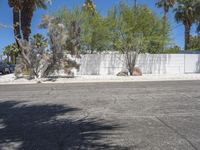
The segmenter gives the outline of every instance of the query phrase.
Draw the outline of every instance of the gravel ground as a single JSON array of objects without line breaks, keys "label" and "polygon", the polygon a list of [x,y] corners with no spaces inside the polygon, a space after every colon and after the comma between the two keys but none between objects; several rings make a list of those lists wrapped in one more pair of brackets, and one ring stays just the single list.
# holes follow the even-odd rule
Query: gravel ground
[{"label": "gravel ground", "polygon": [[200,80],[200,74],[180,74],[164,75],[146,74],[144,75],[139,77],[133,76],[124,77],[120,77],[112,75],[87,75],[77,76],[74,78],[68,78],[42,79],[38,80],[34,79],[32,80],[22,79],[24,78],[16,79],[13,73],[8,75],[0,75],[0,84],[31,84],[40,82],[45,83],[79,83],[98,82],[135,82],[140,81],[138,82],[147,81],[165,81],[190,80]]}]

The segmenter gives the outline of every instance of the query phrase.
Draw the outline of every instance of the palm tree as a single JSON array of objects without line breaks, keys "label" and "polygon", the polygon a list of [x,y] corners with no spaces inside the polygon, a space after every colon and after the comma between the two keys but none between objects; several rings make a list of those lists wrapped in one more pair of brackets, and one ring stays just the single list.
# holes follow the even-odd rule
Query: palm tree
[{"label": "palm tree", "polygon": [[3,54],[6,55],[7,55],[7,60],[8,62],[10,57],[11,58],[11,62],[12,64],[16,64],[16,57],[18,56],[19,50],[16,44],[14,43],[10,45],[9,45],[4,48],[4,50]]},{"label": "palm tree", "polygon": [[164,9],[164,13],[163,20],[164,20],[163,23],[163,50],[164,48],[164,42],[166,34],[166,29],[167,17],[167,13],[168,13],[170,8],[173,8],[174,4],[175,6],[176,0],[159,0],[156,4],[157,7],[159,8],[163,8]]},{"label": "palm tree", "polygon": [[36,9],[37,8],[41,8],[46,9],[46,4],[47,0],[24,0],[23,2],[23,6],[21,12],[21,28],[23,36],[23,40],[24,39],[28,41],[29,41],[29,37],[31,32],[30,26],[31,28],[31,23],[33,15],[33,13]]},{"label": "palm tree", "polygon": [[90,12],[94,13],[96,8],[95,7],[95,6],[92,1],[93,0],[85,0],[83,7],[84,9]]},{"label": "palm tree", "polygon": [[[28,41],[30,36],[31,30],[30,28],[33,15],[33,13],[36,9],[37,8],[46,8],[46,2],[50,2],[50,0],[8,0],[9,6],[12,8],[13,12],[13,21],[14,33],[17,43],[17,39],[21,39],[21,31],[23,35],[23,39]],[[20,23],[21,21],[21,25]]]},{"label": "palm tree", "polygon": [[183,23],[185,30],[185,50],[187,50],[188,49],[188,45],[190,41],[190,33],[192,24],[195,22],[195,15],[196,11],[195,9],[194,0],[178,0],[178,2],[177,6],[174,10],[175,14],[175,18],[178,23],[180,22]]},{"label": "palm tree", "polygon": [[[20,11],[22,7],[22,1],[20,0],[8,0],[8,3],[11,8],[12,8],[13,14],[13,25],[15,38],[16,40],[16,38],[21,39],[20,26]],[[17,39],[16,41],[17,44]]]},{"label": "palm tree", "polygon": [[41,34],[38,33],[34,35],[33,36],[31,39],[31,44],[35,46],[33,47],[39,49],[41,48],[45,48],[49,45],[47,43],[47,39],[45,39],[45,37]]},{"label": "palm tree", "polygon": [[200,33],[200,1],[199,1],[195,3],[195,22],[197,26],[197,32]]},{"label": "palm tree", "polygon": [[167,13],[168,13],[170,8],[173,8],[174,4],[175,6],[176,0],[159,0],[156,4],[158,8],[163,8],[164,10],[164,18],[167,18]]}]

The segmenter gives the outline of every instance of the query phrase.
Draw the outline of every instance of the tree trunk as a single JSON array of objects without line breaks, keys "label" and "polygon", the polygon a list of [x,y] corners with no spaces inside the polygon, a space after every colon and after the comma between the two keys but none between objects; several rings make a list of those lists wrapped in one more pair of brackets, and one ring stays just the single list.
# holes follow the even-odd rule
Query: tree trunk
[{"label": "tree trunk", "polygon": [[13,25],[15,38],[16,42],[19,48],[18,40],[16,39],[21,39],[20,26],[20,10],[15,8],[13,8]]},{"label": "tree trunk", "polygon": [[33,15],[33,14],[35,7],[35,2],[33,1],[28,0],[24,0],[23,7],[21,13],[21,28],[23,36],[23,39],[29,41],[29,39],[31,31],[30,26],[31,28],[31,23]]},{"label": "tree trunk", "polygon": [[191,25],[190,27],[187,23],[185,26],[185,50],[188,50],[188,45],[190,41],[190,35]]},{"label": "tree trunk", "polygon": [[127,51],[126,54],[126,58],[128,70],[131,76],[133,75],[133,71],[135,67],[138,54],[137,52],[131,52]]}]

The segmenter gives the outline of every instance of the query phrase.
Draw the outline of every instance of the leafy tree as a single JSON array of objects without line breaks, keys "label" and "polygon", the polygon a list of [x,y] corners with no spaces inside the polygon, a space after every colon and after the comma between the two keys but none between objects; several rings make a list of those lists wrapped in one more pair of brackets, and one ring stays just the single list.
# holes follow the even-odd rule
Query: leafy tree
[{"label": "leafy tree", "polygon": [[4,48],[3,54],[6,55],[7,55],[8,60],[9,62],[9,58],[11,58],[11,62],[12,64],[16,64],[16,57],[18,56],[19,52],[19,50],[16,44],[14,43],[10,45],[9,45]]},{"label": "leafy tree", "polygon": [[200,36],[199,35],[197,36],[191,36],[190,42],[188,46],[188,49],[191,50],[200,50]]},{"label": "leafy tree", "polygon": [[109,12],[108,19],[110,22],[110,28],[111,32],[110,36],[112,36],[112,44],[114,49],[118,50],[124,54],[125,54],[127,62],[127,66],[130,73],[131,74],[132,74],[138,54],[142,52],[156,52],[151,48],[159,47],[159,51],[162,45],[162,41],[160,40],[162,36],[160,33],[162,30],[162,21],[154,15],[152,11],[150,11],[147,7],[143,6],[136,6],[138,7],[130,6],[130,7],[123,3],[120,3],[120,4],[116,6]]},{"label": "leafy tree", "polygon": [[55,13],[55,16],[59,18],[60,18],[61,21],[64,22],[65,27],[69,28],[69,26],[72,22],[76,22],[77,24],[80,28],[80,46],[79,50],[83,53],[87,52],[85,53],[91,52],[89,53],[104,51],[102,50],[106,50],[109,44],[109,30],[108,26],[109,22],[97,12],[96,12],[92,14],[84,9],[77,7],[77,8],[70,10],[66,8],[64,9],[62,9]]},{"label": "leafy tree", "polygon": [[185,27],[185,50],[188,50],[188,45],[190,42],[190,33],[192,24],[195,22],[196,13],[195,4],[195,0],[178,0],[177,3],[178,1],[176,8],[174,10],[175,14],[175,18],[178,23],[180,22],[183,23],[184,27]]},{"label": "leafy tree", "polygon": [[97,52],[105,51],[108,47],[109,43],[108,34],[109,34],[108,25],[109,22],[108,22],[95,10],[95,6],[91,0],[85,0],[84,7],[83,5],[83,10],[85,15],[84,19],[84,23],[82,26],[82,44],[84,45],[83,50],[89,51],[92,53],[96,51]]},{"label": "leafy tree", "polygon": [[108,26],[109,22],[103,18],[100,14],[97,13],[91,17],[90,18],[89,14],[86,14],[87,16],[84,21],[84,24],[82,24],[82,34],[81,38],[83,46],[82,45],[82,49],[85,51],[88,51],[92,53],[95,52],[99,52],[104,51],[108,49],[109,49],[109,34],[109,30]]},{"label": "leafy tree", "polygon": [[[118,50],[123,49],[122,47],[127,45],[127,42],[131,44],[131,43],[128,38],[134,37],[138,37],[138,35],[143,38],[143,42],[144,48],[139,52],[148,53],[159,53],[162,48],[162,39],[163,35],[159,33],[163,32],[162,23],[162,19],[156,16],[151,10],[144,6],[130,7],[129,7],[125,4],[121,3],[120,5],[115,7],[111,10],[110,11],[107,19],[109,20],[109,27],[111,31],[111,41],[113,48],[113,49]],[[167,31],[165,35],[165,39],[167,42],[168,38],[169,26],[166,23]],[[123,39],[127,39],[124,41],[123,43]]]},{"label": "leafy tree", "polygon": [[[128,28],[123,30],[127,32],[138,35],[138,32],[144,39],[146,48],[141,51],[143,52],[154,53],[158,53],[162,49],[163,43],[163,35],[159,33],[163,32],[163,23],[162,19],[154,14],[151,10],[144,6],[132,7],[131,8],[127,7],[127,10],[116,10],[120,7],[117,7],[110,10],[109,15],[104,17],[100,15],[97,11],[91,14],[90,11],[78,7],[74,9],[62,9],[55,13],[56,18],[57,17],[62,21],[67,29],[71,23],[75,21],[80,27],[80,49],[82,53],[86,53],[91,52],[89,53],[99,52],[107,50],[118,50],[118,46],[117,46],[120,42],[121,38],[116,35],[119,28],[123,28],[120,24],[128,24]],[[166,21],[165,41],[168,41],[169,34],[169,26]],[[117,16],[121,12],[121,17]],[[120,18],[124,18],[123,20]]]}]

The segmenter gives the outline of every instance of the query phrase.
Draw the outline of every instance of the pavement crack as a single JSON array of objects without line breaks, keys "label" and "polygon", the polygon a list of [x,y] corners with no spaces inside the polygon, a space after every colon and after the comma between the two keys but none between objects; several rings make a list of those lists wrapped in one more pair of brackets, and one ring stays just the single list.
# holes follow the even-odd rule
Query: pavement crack
[{"label": "pavement crack", "polygon": [[160,122],[171,130],[173,131],[187,142],[194,150],[198,150],[198,148],[194,145],[193,144],[188,138],[187,140],[187,137],[178,132],[178,131],[171,126],[169,125],[164,121],[158,117],[155,116],[156,119],[160,121]]}]

